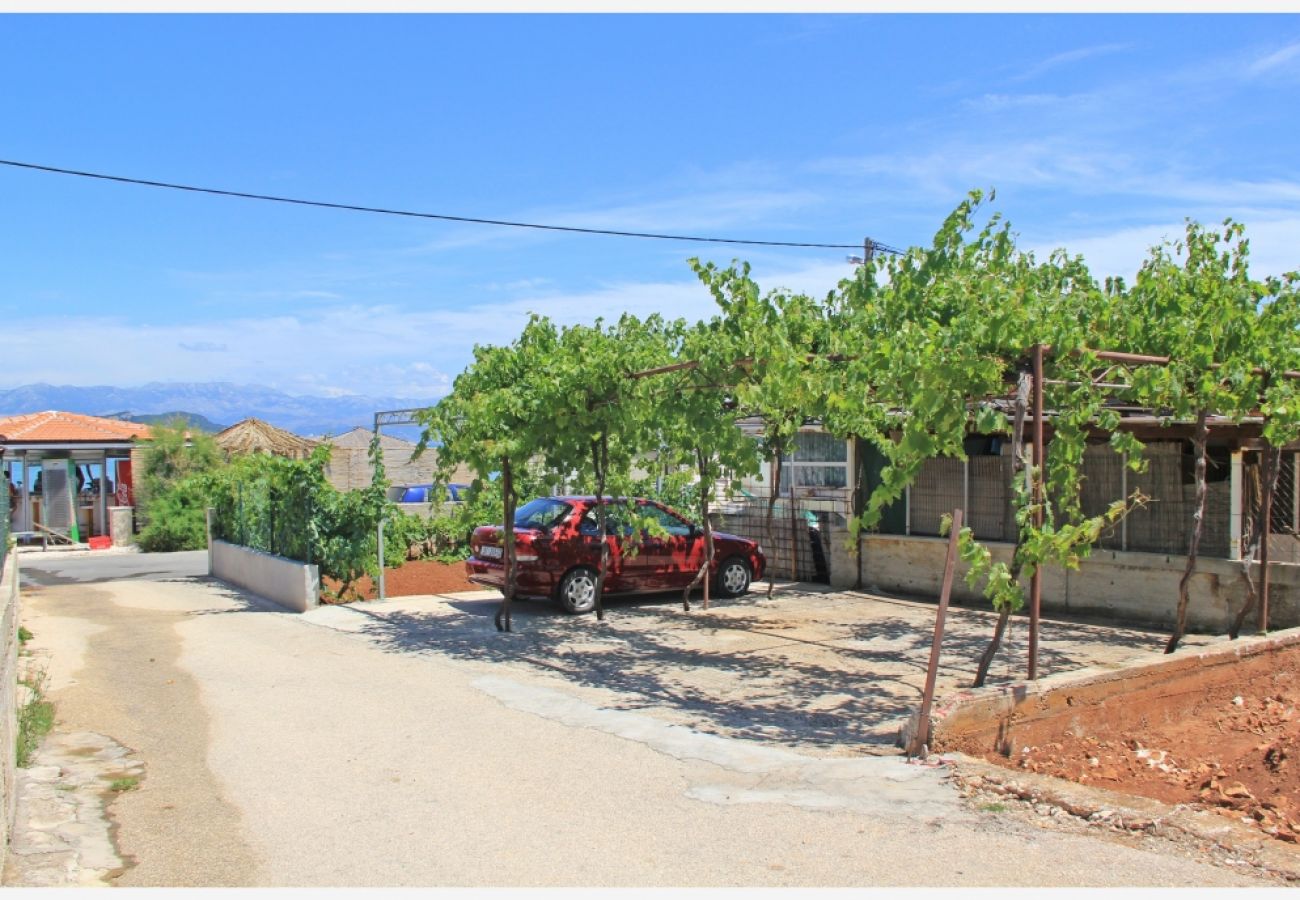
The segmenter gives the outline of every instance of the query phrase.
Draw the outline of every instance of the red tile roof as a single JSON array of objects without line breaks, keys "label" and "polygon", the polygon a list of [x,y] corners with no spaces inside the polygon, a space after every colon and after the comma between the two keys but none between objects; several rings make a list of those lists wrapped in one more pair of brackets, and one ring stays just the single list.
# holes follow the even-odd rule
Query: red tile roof
[{"label": "red tile roof", "polygon": [[150,438],[150,425],[57,411],[42,412],[0,418],[0,442],[25,443],[120,442]]}]

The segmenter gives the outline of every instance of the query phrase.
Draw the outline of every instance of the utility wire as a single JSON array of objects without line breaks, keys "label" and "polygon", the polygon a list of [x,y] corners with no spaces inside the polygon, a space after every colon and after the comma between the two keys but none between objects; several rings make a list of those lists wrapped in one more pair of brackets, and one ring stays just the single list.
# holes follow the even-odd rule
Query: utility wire
[{"label": "utility wire", "polygon": [[[0,165],[16,168],[120,183],[287,204],[456,222],[574,233],[679,241],[759,246],[841,249],[863,249],[863,244],[850,244],[754,240],[626,231],[510,221],[374,207],[227,190],[90,172],[17,161],[0,159]],[[869,240],[868,244],[875,250],[895,254],[903,252]]]}]

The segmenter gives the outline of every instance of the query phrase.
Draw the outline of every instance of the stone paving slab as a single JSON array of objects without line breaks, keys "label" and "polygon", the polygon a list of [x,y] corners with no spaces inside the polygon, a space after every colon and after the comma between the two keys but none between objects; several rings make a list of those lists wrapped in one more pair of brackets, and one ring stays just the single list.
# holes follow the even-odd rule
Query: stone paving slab
[{"label": "stone paving slab", "polygon": [[17,770],[15,826],[3,877],[5,887],[85,887],[105,885],[124,866],[111,839],[110,823],[105,808],[113,794],[114,781],[127,790],[143,775],[144,764],[131,758],[128,750],[107,737],[90,732],[61,733],[56,731],[45,739],[31,767]]},{"label": "stone paving slab", "polygon": [[[894,753],[899,728],[921,700],[937,607],[932,603],[781,582],[770,599],[762,582],[747,596],[682,611],[679,594],[609,599],[606,621],[566,615],[552,604],[527,600],[514,604],[514,634],[497,633],[492,620],[501,595],[489,591],[366,602],[306,614],[305,620],[359,634],[388,652],[437,655],[498,666],[523,666],[555,674],[557,686],[611,708],[644,709],[665,720],[722,736],[754,739],[826,756]],[[1161,651],[1166,635],[1154,631],[1045,619],[1040,633],[1040,674],[1126,665]],[[953,607],[949,611],[937,686],[939,696],[969,686],[997,619],[991,611]],[[1014,616],[990,675],[990,683],[1020,681],[1027,657],[1027,621]],[[1216,639],[1193,635],[1186,645],[1197,646]]]}]

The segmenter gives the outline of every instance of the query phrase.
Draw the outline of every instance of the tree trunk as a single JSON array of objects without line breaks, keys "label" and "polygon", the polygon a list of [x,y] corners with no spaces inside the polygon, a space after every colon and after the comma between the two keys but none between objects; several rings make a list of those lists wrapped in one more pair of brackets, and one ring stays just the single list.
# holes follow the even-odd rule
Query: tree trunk
[{"label": "tree trunk", "polygon": [[[1018,383],[1012,433],[1012,483],[1024,470],[1024,427],[1027,414],[1030,385],[1027,373],[1021,373]],[[1001,611],[992,639],[979,660],[973,687],[983,687],[989,668],[999,649],[1011,614],[1008,607]],[[1018,528],[1016,542],[1013,552],[1010,575],[1013,582],[1018,582],[1022,566],[1020,551],[1023,541],[1023,530]]]},{"label": "tree trunk", "polygon": [[1204,513],[1207,494],[1206,467],[1206,447],[1208,436],[1208,410],[1202,409],[1198,414],[1194,438],[1196,499],[1186,565],[1178,587],[1178,601],[1175,628],[1165,648],[1166,655],[1174,652],[1185,633],[1187,608],[1190,596],[1190,581],[1195,567],[1199,545],[1203,530]]},{"label": "tree trunk", "polygon": [[709,606],[709,595],[710,579],[708,578],[714,554],[711,526],[708,513],[709,501],[708,495],[706,458],[702,449],[696,448],[697,465],[700,478],[700,514],[703,525],[705,544],[705,556],[702,566],[693,581],[685,588],[683,595],[684,610],[689,612],[691,608],[689,598],[690,592],[702,583],[703,587],[703,608],[707,610]]},{"label": "tree trunk", "polygon": [[596,488],[597,518],[601,552],[595,591],[595,610],[598,621],[603,621],[605,616],[603,606],[603,589],[608,570],[610,554],[609,550],[607,520],[607,509],[604,498],[607,477],[608,455],[607,433],[602,432],[600,439],[592,441],[592,455],[597,484]]},{"label": "tree trunk", "polygon": [[495,617],[495,623],[498,631],[511,632],[511,604],[515,594],[516,584],[516,553],[514,533],[514,520],[516,500],[513,486],[511,465],[509,457],[502,457],[502,482],[504,517],[503,545],[506,576],[502,603]]},{"label": "tree trunk", "polygon": [[1234,640],[1238,638],[1245,620],[1256,607],[1260,597],[1257,582],[1250,572],[1264,532],[1264,516],[1271,514],[1272,501],[1280,472],[1281,453],[1279,449],[1270,447],[1261,452],[1261,465],[1256,468],[1259,473],[1257,486],[1258,500],[1248,526],[1246,546],[1241,561],[1241,575],[1246,587],[1246,601],[1231,623],[1228,636]]},{"label": "tree trunk", "polygon": [[[774,552],[775,548],[774,531],[774,512],[779,490],[782,467],[782,449],[777,446],[773,461],[773,481],[769,498],[765,530],[768,552]],[[771,598],[773,594],[774,580],[769,573],[768,581],[767,598]]]}]

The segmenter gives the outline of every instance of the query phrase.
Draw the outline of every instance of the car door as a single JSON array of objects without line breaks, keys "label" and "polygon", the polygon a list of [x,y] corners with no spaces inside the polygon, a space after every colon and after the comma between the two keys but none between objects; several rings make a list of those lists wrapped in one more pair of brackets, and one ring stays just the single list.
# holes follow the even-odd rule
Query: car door
[{"label": "car door", "polygon": [[[612,502],[606,504],[606,531],[604,540],[609,549],[609,559],[604,588],[605,593],[620,593],[636,590],[634,574],[627,571],[623,551],[623,537],[626,530],[626,516],[622,503]],[[582,562],[597,570],[600,562],[600,553],[597,511],[594,502],[584,512],[578,524],[578,538],[583,548]]]},{"label": "car door", "polygon": [[641,514],[652,518],[664,533],[659,535],[643,534],[639,580],[646,590],[667,590],[684,587],[692,581],[702,561],[702,538],[696,538],[691,523],[671,510],[652,501],[643,501],[640,510]]}]

